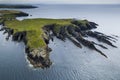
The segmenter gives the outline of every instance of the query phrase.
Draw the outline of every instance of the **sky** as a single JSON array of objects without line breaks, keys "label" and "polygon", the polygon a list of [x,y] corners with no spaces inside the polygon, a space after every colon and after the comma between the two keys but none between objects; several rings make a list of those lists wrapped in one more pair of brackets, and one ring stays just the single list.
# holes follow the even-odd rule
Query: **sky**
[{"label": "sky", "polygon": [[37,3],[50,4],[120,4],[120,0],[0,0],[0,3]]}]

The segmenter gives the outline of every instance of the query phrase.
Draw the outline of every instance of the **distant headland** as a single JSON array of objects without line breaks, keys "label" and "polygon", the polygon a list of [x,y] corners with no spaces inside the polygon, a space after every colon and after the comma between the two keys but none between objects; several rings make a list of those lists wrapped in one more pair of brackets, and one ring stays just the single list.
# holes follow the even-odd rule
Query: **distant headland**
[{"label": "distant headland", "polygon": [[37,8],[37,6],[29,5],[17,4],[0,4],[0,8],[8,8],[21,9],[26,9],[33,8]]}]

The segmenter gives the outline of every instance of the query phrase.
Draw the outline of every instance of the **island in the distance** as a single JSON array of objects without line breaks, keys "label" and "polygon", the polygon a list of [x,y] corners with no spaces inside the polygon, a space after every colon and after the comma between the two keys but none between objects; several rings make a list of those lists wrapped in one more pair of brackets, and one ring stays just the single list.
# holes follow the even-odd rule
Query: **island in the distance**
[{"label": "island in the distance", "polygon": [[43,18],[29,19],[25,19],[21,21],[17,20],[16,17],[24,16],[28,16],[28,14],[20,11],[8,10],[1,10],[0,13],[0,25],[2,25],[1,29],[0,30],[5,32],[3,34],[8,33],[8,36],[6,37],[7,41],[12,34],[12,40],[15,41],[19,41],[17,42],[23,41],[25,44],[25,50],[27,57],[27,58],[34,67],[40,67],[42,68],[49,67],[52,63],[49,58],[49,54],[51,50],[52,49],[48,47],[49,41],[50,40],[54,41],[53,36],[54,36],[58,38],[63,41],[67,40],[65,39],[67,38],[73,42],[77,47],[81,48],[84,46],[96,51],[102,55],[107,58],[107,57],[108,56],[98,49],[97,49],[95,45],[96,45],[105,49],[109,49],[107,47],[101,44],[97,43],[93,41],[88,41],[90,40],[85,39],[85,37],[92,37],[98,40],[99,41],[109,45],[113,47],[117,48],[116,46],[111,43],[116,41],[116,38],[104,34],[96,31],[91,31],[91,29],[93,29],[97,28],[98,24],[95,23],[87,20],[66,19],[49,19]]},{"label": "island in the distance", "polygon": [[36,6],[28,5],[18,4],[14,5],[16,4],[0,4],[0,8],[8,8],[21,9],[27,9],[34,8],[38,8]]}]

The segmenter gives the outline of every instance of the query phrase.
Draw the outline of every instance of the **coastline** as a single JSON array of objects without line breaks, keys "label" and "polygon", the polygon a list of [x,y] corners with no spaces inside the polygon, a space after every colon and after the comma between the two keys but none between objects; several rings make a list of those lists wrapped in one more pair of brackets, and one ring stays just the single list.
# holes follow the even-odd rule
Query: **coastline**
[{"label": "coastline", "polygon": [[[74,44],[80,48],[82,48],[81,44],[82,44],[87,47],[96,51],[102,55],[107,58],[107,57],[104,53],[97,49],[94,45],[97,45],[105,49],[107,49],[104,45],[98,44],[94,42],[89,41],[84,39],[85,36],[90,36],[95,38],[113,47],[117,47],[112,44],[112,43],[108,41],[108,39],[111,40],[111,38],[114,39],[113,37],[105,35],[105,34],[97,32],[93,32],[89,30],[96,28],[97,24],[93,22],[91,22],[87,20],[83,20],[65,19],[47,19],[43,18],[33,19],[28,19],[20,21],[16,20],[17,15],[13,16],[10,16],[14,14],[13,13],[11,14],[10,12],[10,15],[5,17],[1,17],[3,18],[3,20],[1,24],[4,26],[6,26],[6,28],[4,27],[0,30],[5,30],[4,34],[5,33],[8,33],[8,39],[9,37],[9,36],[13,35],[13,41],[19,41],[17,42],[23,41],[25,43],[26,47],[25,51],[26,51],[28,59],[33,66],[36,67],[42,67],[40,68],[50,67],[51,63],[52,64],[49,58],[49,54],[51,50],[47,45],[48,44],[50,39],[53,40],[52,36],[54,35],[55,36],[59,39],[63,41],[65,41],[65,38],[67,38],[73,42]],[[34,25],[35,28],[36,22],[41,22],[44,24],[39,27],[37,26],[35,30],[32,25],[34,24]],[[43,42],[38,44],[38,41],[37,44],[37,48],[35,44],[36,42],[37,38],[35,38],[35,37],[39,37],[38,38],[43,40],[39,42]],[[30,45],[31,43],[33,44],[31,46],[27,44],[29,40],[26,37],[29,33],[30,35],[27,37],[30,38]],[[35,39],[35,43],[32,41],[31,40],[32,35],[35,35],[37,36],[33,37],[35,36],[32,37]],[[40,32],[34,32],[38,30],[38,27],[42,33],[38,34]],[[51,30],[53,34],[50,34]],[[19,13],[21,14],[22,13],[18,11],[18,13]],[[40,34],[42,37],[39,38]],[[38,25],[42,24],[40,23],[36,25]],[[27,26],[23,27],[22,26],[26,25]],[[20,15],[22,16],[23,15],[24,17],[24,14]],[[17,11],[13,11],[11,12],[15,12]],[[16,27],[17,25],[19,27]],[[31,32],[31,29],[33,31]],[[34,22],[32,23],[29,22]],[[14,26],[15,24],[16,26]],[[8,14],[8,11],[7,12]],[[23,24],[24,22],[24,25]],[[17,29],[19,30],[16,30]],[[44,46],[43,44],[44,43]],[[32,46],[32,49],[31,47]]]}]

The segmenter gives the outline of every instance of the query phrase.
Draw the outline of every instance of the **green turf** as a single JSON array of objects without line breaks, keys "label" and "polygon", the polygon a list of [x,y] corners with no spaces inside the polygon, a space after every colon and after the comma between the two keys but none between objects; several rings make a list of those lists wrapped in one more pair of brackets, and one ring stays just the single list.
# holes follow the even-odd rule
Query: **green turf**
[{"label": "green turf", "polygon": [[6,21],[5,24],[8,28],[10,28],[14,30],[14,33],[19,32],[26,31],[27,33],[27,38],[28,42],[27,45],[31,48],[36,48],[46,46],[45,42],[44,41],[43,36],[45,36],[45,34],[43,28],[45,25],[53,24],[60,25],[61,25],[61,26],[57,26],[55,27],[56,31],[58,31],[60,27],[63,25],[66,25],[71,24],[71,19],[46,19],[40,18],[38,19],[26,19],[22,21],[14,20],[10,21]]},{"label": "green turf", "polygon": [[[49,19],[45,18],[29,19],[25,19],[21,21],[20,21],[16,19],[11,19],[13,20],[7,19],[5,18],[12,18],[16,17],[13,15],[16,13],[20,13],[19,11],[7,10],[2,10],[1,12],[0,10],[0,14],[2,14],[2,19],[0,21],[1,22],[3,18],[5,21],[5,26],[14,30],[14,35],[17,31],[18,32],[26,31],[27,33],[27,37],[26,35],[27,41],[27,46],[29,46],[31,48],[37,48],[46,46],[46,44],[43,38],[44,37],[46,36],[43,29],[44,26],[47,25],[55,24],[54,31],[55,33],[59,33],[61,27],[68,25],[72,25],[76,27],[75,25],[70,22],[74,19]],[[79,20],[79,23],[85,25],[89,22],[85,20]]]}]

